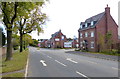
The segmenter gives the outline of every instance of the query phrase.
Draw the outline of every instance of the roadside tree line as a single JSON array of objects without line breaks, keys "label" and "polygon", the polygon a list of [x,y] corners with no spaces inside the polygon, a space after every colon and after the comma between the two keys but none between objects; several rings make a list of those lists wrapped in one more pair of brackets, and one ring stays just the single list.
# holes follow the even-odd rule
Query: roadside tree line
[{"label": "roadside tree line", "polygon": [[[26,43],[30,42],[28,41],[27,40],[32,38],[31,37],[30,35],[27,35],[33,31],[37,31],[39,36],[40,31],[41,32],[43,32],[42,28],[41,26],[46,23],[47,18],[46,14],[41,11],[41,10],[43,6],[48,1],[46,0],[43,2],[0,2],[1,17],[3,22],[3,26],[4,24],[7,32],[7,46],[6,57],[6,61],[11,60],[12,56],[12,40],[13,40],[14,45],[17,46],[17,45],[14,44],[16,44],[18,43],[16,42],[20,42],[20,52],[24,51],[23,50],[23,46],[25,48],[27,47],[23,45],[27,45],[25,44]],[[23,40],[24,41],[26,40],[27,41],[24,44]],[[18,41],[14,41],[15,40],[20,40]],[[19,35],[19,36],[17,35],[18,33]]]}]

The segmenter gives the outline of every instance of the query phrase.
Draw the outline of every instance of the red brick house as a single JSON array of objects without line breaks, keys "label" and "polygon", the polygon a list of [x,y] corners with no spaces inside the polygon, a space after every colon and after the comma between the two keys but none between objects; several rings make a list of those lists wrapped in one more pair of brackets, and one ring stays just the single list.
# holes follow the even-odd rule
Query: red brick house
[{"label": "red brick house", "polygon": [[41,47],[45,48],[46,46],[47,40],[49,39],[41,39],[40,43],[40,47]]},{"label": "red brick house", "polygon": [[45,45],[47,48],[51,48],[51,39],[50,39],[46,41]]},{"label": "red brick house", "polygon": [[[100,46],[99,42],[101,41],[98,41],[102,38],[100,37],[103,36],[107,34],[107,33],[111,33],[112,35],[112,36],[111,40],[115,41],[112,43],[114,44],[118,43],[118,26],[112,17],[110,13],[110,6],[109,8],[107,4],[107,7],[106,7],[104,12],[101,13],[91,17],[85,20],[85,22],[81,22],[80,25],[80,27],[78,31],[79,39],[78,37],[79,43],[80,50],[81,49],[85,49],[89,51],[99,51]],[[104,38],[103,40],[105,41],[104,44],[106,44],[106,40],[107,41],[105,37]]]},{"label": "red brick house", "polygon": [[51,48],[64,48],[64,42],[68,41],[67,40],[66,36],[60,31],[62,30],[59,30],[59,31],[53,34],[52,35],[51,40],[50,38],[51,44]]}]

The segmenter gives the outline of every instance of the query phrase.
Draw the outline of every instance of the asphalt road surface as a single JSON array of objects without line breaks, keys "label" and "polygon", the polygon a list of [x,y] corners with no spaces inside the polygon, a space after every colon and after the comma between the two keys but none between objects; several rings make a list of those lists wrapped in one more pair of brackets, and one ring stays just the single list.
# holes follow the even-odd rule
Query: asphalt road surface
[{"label": "asphalt road surface", "polygon": [[89,79],[91,77],[118,77],[118,62],[116,61],[107,60],[96,58],[89,57],[80,55],[65,53],[66,52],[71,50],[57,49],[59,50],[50,49],[46,49],[40,48],[40,50],[36,49],[38,48],[31,47],[29,48],[30,52],[29,56],[28,71],[28,76],[26,77],[84,77]]}]

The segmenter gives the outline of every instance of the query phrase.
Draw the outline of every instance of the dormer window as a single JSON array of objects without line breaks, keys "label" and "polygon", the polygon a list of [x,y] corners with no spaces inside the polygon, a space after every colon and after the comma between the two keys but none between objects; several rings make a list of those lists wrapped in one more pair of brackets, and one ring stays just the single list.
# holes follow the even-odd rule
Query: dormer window
[{"label": "dormer window", "polygon": [[94,24],[98,21],[92,21],[91,24],[91,26],[96,25]]},{"label": "dormer window", "polygon": [[85,27],[87,27],[87,23],[86,22]]},{"label": "dormer window", "polygon": [[81,30],[82,29],[82,25],[80,25]]},{"label": "dormer window", "polygon": [[88,23],[88,26],[92,25],[90,24],[92,23]]},{"label": "dormer window", "polygon": [[94,25],[94,21],[92,21],[91,24],[92,27]]},{"label": "dormer window", "polygon": [[85,25],[83,25],[82,28],[85,28]]}]

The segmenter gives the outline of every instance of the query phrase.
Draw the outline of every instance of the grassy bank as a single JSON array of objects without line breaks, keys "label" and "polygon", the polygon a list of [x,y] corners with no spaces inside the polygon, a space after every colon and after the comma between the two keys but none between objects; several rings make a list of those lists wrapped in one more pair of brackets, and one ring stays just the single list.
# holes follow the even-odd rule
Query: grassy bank
[{"label": "grassy bank", "polygon": [[1,76],[3,77],[24,77],[24,72],[20,72],[18,73],[14,73],[6,75]]},{"label": "grassy bank", "polygon": [[117,53],[117,50],[108,51],[96,52],[86,51],[76,50],[74,51],[86,52],[86,53],[99,54],[109,55],[116,56],[120,56],[120,53]]},{"label": "grassy bank", "polygon": [[[23,53],[17,52],[13,53],[13,57],[12,60],[8,61],[5,61],[5,58],[3,58],[2,63],[2,73],[11,72],[17,71],[20,70],[25,69],[26,64],[28,56],[28,52],[29,52],[27,49],[22,52]],[[14,74],[16,73],[12,74],[14,75],[15,75],[15,78],[17,74],[18,76],[19,73]],[[11,74],[10,74],[11,77],[13,75]],[[20,72],[20,74],[20,76],[21,74]],[[8,75],[8,76],[9,76],[10,75]]]}]

